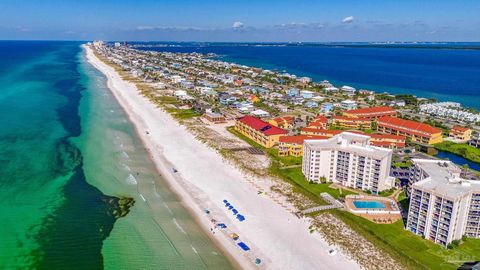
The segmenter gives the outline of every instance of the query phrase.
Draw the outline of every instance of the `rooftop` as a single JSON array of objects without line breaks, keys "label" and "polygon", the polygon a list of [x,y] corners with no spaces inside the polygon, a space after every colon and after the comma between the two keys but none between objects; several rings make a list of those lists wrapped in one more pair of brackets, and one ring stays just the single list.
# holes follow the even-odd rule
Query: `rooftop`
[{"label": "rooftop", "polygon": [[329,137],[323,136],[319,136],[301,135],[297,135],[293,136],[281,136],[279,140],[281,142],[286,143],[290,143],[303,144],[305,140],[319,140],[326,139]]},{"label": "rooftop", "polygon": [[467,180],[460,177],[461,169],[450,161],[437,160],[433,159],[412,159],[413,164],[419,167],[427,174],[426,178],[413,184],[413,187],[419,188],[441,196],[449,198],[453,200],[467,195],[472,192],[476,192],[480,193],[480,181],[476,180]]},{"label": "rooftop", "polygon": [[237,120],[264,134],[268,136],[271,135],[287,134],[287,131],[274,126],[260,119],[248,115],[240,118]]},{"label": "rooftop", "polygon": [[440,133],[443,132],[439,129],[423,123],[409,120],[406,120],[394,117],[389,116],[385,116],[378,119],[378,123],[381,124],[389,124],[395,126],[404,128],[408,130],[417,131],[430,134]]},{"label": "rooftop", "polygon": [[344,113],[352,114],[367,115],[379,115],[387,113],[396,113],[396,112],[392,107],[386,106],[379,106],[377,107],[372,107],[357,109],[345,111]]},{"label": "rooftop", "polygon": [[343,132],[329,139],[323,140],[305,140],[304,144],[307,145],[307,144],[315,150],[331,149],[334,148],[342,151],[349,152],[354,152],[370,158],[381,159],[388,156],[392,154],[392,150],[384,148],[377,147],[370,144],[370,137],[366,135],[348,132]]}]

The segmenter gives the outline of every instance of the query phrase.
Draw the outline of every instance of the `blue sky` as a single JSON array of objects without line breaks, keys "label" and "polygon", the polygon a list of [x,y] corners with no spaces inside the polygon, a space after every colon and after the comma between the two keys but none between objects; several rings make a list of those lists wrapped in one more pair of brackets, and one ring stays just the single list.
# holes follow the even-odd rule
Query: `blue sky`
[{"label": "blue sky", "polygon": [[196,1],[112,0],[0,0],[0,39],[52,39],[85,40],[99,39],[108,40],[179,41],[375,41],[480,41],[480,0],[451,1],[443,0],[353,0],[307,1],[303,0],[277,1],[200,0]]}]

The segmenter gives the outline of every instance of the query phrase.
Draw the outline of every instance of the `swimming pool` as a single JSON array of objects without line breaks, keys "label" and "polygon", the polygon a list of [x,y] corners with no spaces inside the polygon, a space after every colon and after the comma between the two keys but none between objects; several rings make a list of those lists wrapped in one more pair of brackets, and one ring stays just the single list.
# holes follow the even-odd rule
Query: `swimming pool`
[{"label": "swimming pool", "polygon": [[353,201],[354,206],[359,209],[382,209],[386,208],[385,204],[381,202],[377,201],[360,201],[354,200],[356,201]]}]

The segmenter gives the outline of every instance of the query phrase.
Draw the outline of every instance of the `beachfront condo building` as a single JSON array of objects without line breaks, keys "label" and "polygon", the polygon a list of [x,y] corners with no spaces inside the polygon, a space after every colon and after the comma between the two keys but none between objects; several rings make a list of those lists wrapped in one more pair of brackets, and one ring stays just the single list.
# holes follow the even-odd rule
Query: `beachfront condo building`
[{"label": "beachfront condo building", "polygon": [[446,246],[453,241],[460,239],[464,236],[475,238],[480,238],[480,181],[462,179],[460,175],[462,170],[449,161],[444,161],[425,159],[412,159],[413,164],[411,178],[410,203],[407,220],[406,229],[414,233],[441,245]]},{"label": "beachfront condo building", "polygon": [[252,116],[248,115],[237,119],[235,126],[235,130],[249,138],[262,146],[266,148],[270,148],[278,144],[280,136],[287,134],[287,131],[279,128],[262,120]]},{"label": "beachfront condo building", "polygon": [[355,118],[366,118],[370,120],[378,120],[376,119],[386,116],[396,117],[396,111],[392,107],[386,106],[379,106],[377,107],[371,107],[352,110],[350,110],[342,112],[342,115],[346,117]]},{"label": "beachfront condo building", "polygon": [[323,177],[329,182],[337,183],[344,186],[370,191],[375,193],[392,188],[394,185],[394,178],[389,176],[392,156],[392,150],[373,146],[370,143],[370,136],[348,132],[344,132],[331,138],[323,140],[305,140],[304,145],[304,150],[302,167],[302,171],[307,180],[319,183]]},{"label": "beachfront condo building", "polygon": [[333,116],[333,120],[332,121],[335,126],[346,129],[370,129],[372,125],[372,121],[370,119],[366,118],[351,117],[341,116]]},{"label": "beachfront condo building", "polygon": [[303,145],[305,140],[323,139],[327,139],[329,137],[321,136],[298,135],[294,135],[292,136],[281,136],[279,140],[278,155],[281,156],[287,156],[302,157],[303,155]]},{"label": "beachfront condo building", "polygon": [[412,142],[431,145],[432,144],[438,143],[443,141],[442,130],[420,122],[412,121],[389,116],[378,118],[377,123],[377,131],[384,133],[403,136],[409,138]]},{"label": "beachfront condo building", "polygon": [[[406,147],[406,140],[405,136],[394,135],[388,134],[368,134],[358,131],[348,131],[357,134],[365,135],[370,137],[370,145],[384,148],[395,149],[400,149]],[[301,129],[301,134],[311,136],[321,136],[330,138],[343,132],[344,131],[338,130],[332,130],[318,129],[307,127]]]}]

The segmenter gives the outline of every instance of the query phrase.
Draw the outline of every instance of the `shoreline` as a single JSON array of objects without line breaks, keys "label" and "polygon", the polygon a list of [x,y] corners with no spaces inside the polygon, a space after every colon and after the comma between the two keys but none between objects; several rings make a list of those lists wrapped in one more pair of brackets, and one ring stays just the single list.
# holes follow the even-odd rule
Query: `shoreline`
[{"label": "shoreline", "polygon": [[[248,269],[317,269],[320,261],[325,268],[346,268],[355,269],[360,268],[358,264],[339,251],[335,257],[329,255],[328,250],[332,247],[317,233],[308,233],[309,219],[301,220],[268,198],[259,196],[256,190],[245,180],[246,176],[222,158],[217,152],[200,142],[183,126],[140,94],[134,84],[123,80],[115,70],[98,59],[88,47],[84,46],[88,62],[104,74],[107,78],[109,88],[129,118],[162,177],[168,184],[194,219],[237,268]],[[220,230],[214,236],[209,229],[212,225],[210,218],[214,218],[227,225],[229,230],[240,235],[240,239],[252,248],[246,255],[227,234]],[[232,201],[247,218],[247,222],[239,222],[222,207],[223,198]],[[263,263],[258,266],[254,266],[254,258],[260,258]],[[204,211],[207,207],[212,214],[207,215]],[[179,171],[174,174],[173,168]]]},{"label": "shoreline", "polygon": [[[172,164],[162,156],[155,158],[151,150],[148,146],[143,135],[144,133],[140,133],[134,119],[132,119],[132,112],[127,110],[124,103],[126,101],[120,98],[117,92],[113,90],[111,80],[113,79],[97,64],[102,64],[109,68],[111,67],[107,66],[92,54],[95,59],[90,58],[88,52],[89,48],[82,46],[85,51],[85,55],[87,62],[102,73],[107,79],[107,86],[121,107],[127,115],[129,121],[133,124],[135,132],[140,139],[146,151],[148,152],[150,160],[153,162],[158,173],[167,185],[167,186],[179,200],[180,204],[184,207],[196,223],[207,236],[223,254],[232,265],[234,269],[255,269],[253,268],[245,268],[240,265],[245,262],[242,258],[238,258],[233,252],[225,247],[226,245],[220,240],[214,237],[210,232],[208,224],[206,221],[200,219],[200,215],[195,212],[197,211],[190,202],[185,201],[190,198],[184,189],[174,180],[165,178],[173,178],[169,170],[164,166]],[[145,201],[143,195],[139,193],[140,197]]]}]

